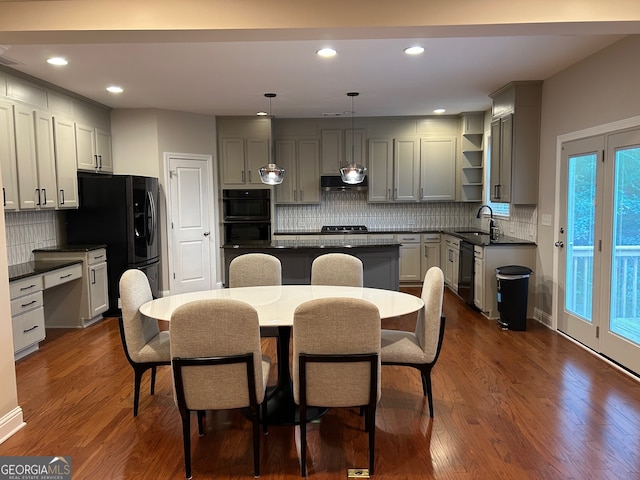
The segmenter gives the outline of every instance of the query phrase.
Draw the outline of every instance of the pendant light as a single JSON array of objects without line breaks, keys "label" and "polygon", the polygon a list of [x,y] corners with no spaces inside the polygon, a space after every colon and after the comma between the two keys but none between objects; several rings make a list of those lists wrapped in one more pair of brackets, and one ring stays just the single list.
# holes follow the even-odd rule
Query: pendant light
[{"label": "pendant light", "polygon": [[352,106],[351,109],[351,128],[352,132],[351,141],[351,162],[340,169],[342,181],[348,184],[355,184],[362,183],[365,177],[366,171],[365,167],[356,163],[355,156],[355,137],[354,118],[355,114],[354,105],[354,98],[360,94],[357,92],[348,92],[347,96],[351,97]]},{"label": "pendant light", "polygon": [[277,166],[274,162],[273,133],[273,128],[272,126],[273,118],[271,114],[271,100],[276,97],[276,93],[266,93],[263,95],[269,99],[269,116],[271,124],[270,129],[269,163],[259,169],[259,173],[262,183],[269,185],[277,185],[282,183],[285,173],[285,169]]}]

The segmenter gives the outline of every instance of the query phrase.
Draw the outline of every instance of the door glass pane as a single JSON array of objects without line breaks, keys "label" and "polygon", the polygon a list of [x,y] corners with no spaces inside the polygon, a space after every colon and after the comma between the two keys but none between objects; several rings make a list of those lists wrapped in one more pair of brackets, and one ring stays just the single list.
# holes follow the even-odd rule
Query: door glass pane
[{"label": "door glass pane", "polygon": [[596,176],[597,154],[593,153],[568,158],[568,173],[566,250],[565,309],[572,314],[589,322],[592,320],[592,296],[595,212]]},{"label": "door glass pane", "polygon": [[639,285],[640,233],[640,146],[615,150],[615,173],[613,217],[612,264],[610,330],[640,345],[640,321],[639,317],[640,297]]}]

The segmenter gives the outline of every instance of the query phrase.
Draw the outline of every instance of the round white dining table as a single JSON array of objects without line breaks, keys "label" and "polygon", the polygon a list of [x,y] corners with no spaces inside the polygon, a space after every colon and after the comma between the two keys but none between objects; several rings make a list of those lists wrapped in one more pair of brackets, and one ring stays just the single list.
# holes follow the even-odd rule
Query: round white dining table
[{"label": "round white dining table", "polygon": [[[298,409],[293,398],[289,364],[289,351],[291,332],[296,307],[308,300],[332,297],[346,297],[363,299],[377,305],[381,319],[394,317],[412,313],[421,309],[424,304],[421,298],[402,292],[371,288],[336,286],[302,285],[283,285],[281,286],[264,286],[229,288],[179,294],[155,299],[142,305],[139,310],[143,315],[163,321],[170,321],[173,311],[180,306],[193,301],[205,299],[234,299],[248,303],[257,310],[260,327],[273,326],[278,327],[277,357],[278,371],[277,385],[269,389],[267,396],[267,423],[274,425],[290,425],[299,423]],[[326,409],[309,407],[307,411],[307,422],[321,415]]]}]

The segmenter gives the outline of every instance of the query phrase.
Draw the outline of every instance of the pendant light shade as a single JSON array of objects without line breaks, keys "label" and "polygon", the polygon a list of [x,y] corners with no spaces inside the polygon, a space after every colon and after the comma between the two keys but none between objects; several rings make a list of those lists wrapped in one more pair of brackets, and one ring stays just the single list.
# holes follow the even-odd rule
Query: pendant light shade
[{"label": "pendant light shade", "polygon": [[[259,169],[259,173],[262,183],[269,185],[277,185],[282,183],[285,175],[285,169],[277,166],[274,161],[272,125],[270,128],[270,136],[269,163]],[[266,93],[263,95],[269,99],[269,116],[271,123],[273,120],[271,113],[271,99],[277,96],[275,93]]]},{"label": "pendant light shade", "polygon": [[366,173],[366,167],[356,163],[355,156],[355,138],[354,117],[355,113],[354,106],[354,98],[360,94],[357,92],[348,92],[347,96],[351,97],[352,104],[351,111],[351,127],[352,131],[351,142],[351,161],[340,169],[341,177],[344,182],[348,184],[358,184],[364,181]]}]

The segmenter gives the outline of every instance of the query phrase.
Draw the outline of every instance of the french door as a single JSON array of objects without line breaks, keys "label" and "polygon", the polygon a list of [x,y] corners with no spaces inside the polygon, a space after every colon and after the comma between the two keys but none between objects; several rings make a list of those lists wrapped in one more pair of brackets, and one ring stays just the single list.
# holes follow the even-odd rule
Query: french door
[{"label": "french door", "polygon": [[560,230],[556,244],[560,253],[558,319],[558,328],[582,343],[635,372],[640,373],[640,128],[564,143],[562,147],[562,182],[565,187],[561,208]]}]

